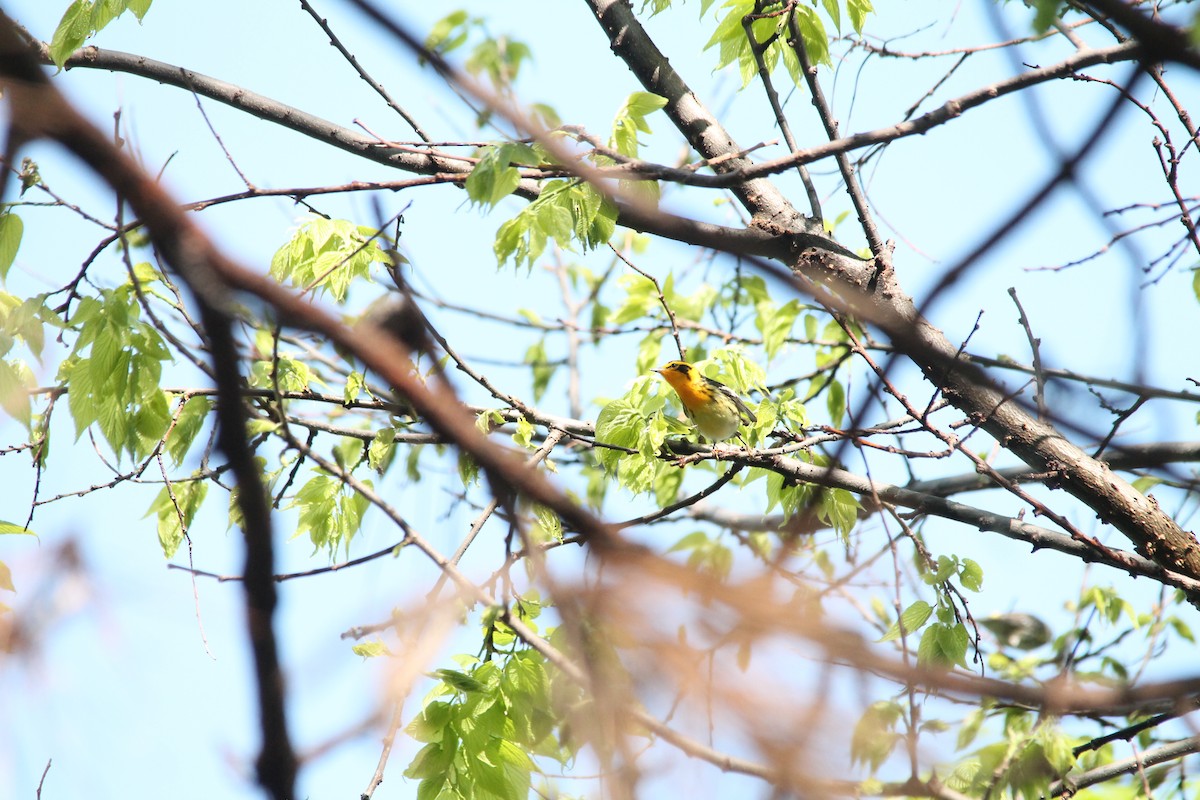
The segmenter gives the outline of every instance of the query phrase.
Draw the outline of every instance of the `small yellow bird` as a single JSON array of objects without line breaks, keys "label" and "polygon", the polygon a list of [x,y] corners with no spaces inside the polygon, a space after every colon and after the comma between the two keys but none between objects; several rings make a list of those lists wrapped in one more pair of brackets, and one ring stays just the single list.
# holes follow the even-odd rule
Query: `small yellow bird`
[{"label": "small yellow bird", "polygon": [[686,414],[702,435],[715,442],[721,441],[737,435],[739,426],[743,418],[752,424],[758,420],[742,399],[726,385],[702,375],[694,366],[684,361],[671,361],[659,369],[651,370],[661,375],[676,392]]}]

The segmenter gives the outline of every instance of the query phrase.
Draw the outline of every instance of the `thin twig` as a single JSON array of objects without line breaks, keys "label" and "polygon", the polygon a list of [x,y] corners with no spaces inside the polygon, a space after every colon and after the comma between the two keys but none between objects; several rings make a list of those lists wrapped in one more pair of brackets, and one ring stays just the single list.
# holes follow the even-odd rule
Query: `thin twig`
[{"label": "thin twig", "polygon": [[676,344],[680,359],[686,359],[686,352],[679,334],[679,329],[674,312],[671,308],[657,279],[634,264],[617,247],[609,245],[615,255],[631,269],[648,280],[654,285],[658,299],[668,317],[671,328],[671,332]]},{"label": "thin twig", "polygon": [[394,100],[384,87],[370,76],[334,33],[325,18],[321,17],[307,0],[300,0],[300,5],[317,23],[329,38],[330,42],[368,85],[381,96],[389,107],[396,111],[421,139],[426,142],[430,142],[430,137],[410,114]]},{"label": "thin twig", "polygon": [[1045,375],[1043,371],[1040,350],[1040,338],[1035,337],[1025,311],[1017,295],[1015,287],[1009,287],[1008,292],[1019,312],[1018,320],[1027,336],[1031,351],[1036,389],[1035,394],[1036,405],[1038,412],[1038,419],[1043,422],[1047,422],[1049,418],[1045,401]]}]

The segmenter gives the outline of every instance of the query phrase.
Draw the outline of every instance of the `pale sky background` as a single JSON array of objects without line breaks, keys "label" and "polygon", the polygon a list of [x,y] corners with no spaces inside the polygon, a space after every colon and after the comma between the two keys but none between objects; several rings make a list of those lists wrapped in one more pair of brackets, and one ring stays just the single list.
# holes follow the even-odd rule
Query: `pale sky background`
[{"label": "pale sky background", "polygon": [[[32,537],[0,538],[0,558],[12,569],[18,592],[9,602],[39,633],[31,653],[0,661],[0,784],[12,798],[32,798],[48,759],[53,759],[42,797],[257,798],[250,771],[258,739],[239,585],[197,581],[206,655],[188,576],[165,568],[151,519],[141,518],[158,487],[125,487],[39,508]],[[1140,281],[1125,251],[1065,273],[1029,270],[1083,257],[1108,237],[1075,192],[1065,189],[938,303],[932,317],[953,341],[969,333],[981,308],[988,309],[970,349],[1028,360],[1028,347],[1006,290],[1014,285],[1045,346],[1045,361],[1102,377],[1133,378],[1136,363],[1149,384],[1179,390],[1200,373],[1195,358],[1196,303],[1189,272],[1177,269],[1142,294],[1154,332],[1135,338],[1130,306]],[[1053,154],[1036,133],[1024,95],[992,103],[926,135],[897,142],[863,174],[869,195],[897,246],[896,262],[904,287],[918,296],[957,258],[988,234],[1053,169]],[[345,126],[357,118],[394,139],[408,132],[327,44],[324,35],[293,1],[178,3],[157,0],[142,26],[124,18],[99,34],[98,46],[143,54],[246,87]],[[352,654],[342,630],[386,619],[390,609],[428,588],[426,566],[408,553],[347,571],[283,584],[277,626],[288,676],[293,741],[301,753],[354,726],[371,713],[384,668]],[[489,29],[530,43],[536,59],[516,87],[522,100],[551,103],[565,121],[605,137],[625,96],[642,88],[615,58],[584,4],[495,2],[394,5],[397,18],[424,36],[435,17],[461,5],[489,17]],[[386,214],[411,201],[402,238],[421,285],[457,302],[509,313],[530,306],[549,318],[561,312],[549,277],[495,268],[490,232],[521,206],[509,200],[483,221],[458,189],[444,187],[385,198]],[[55,80],[105,130],[121,108],[124,133],[153,172],[170,159],[163,180],[182,202],[234,192],[242,188],[187,93],[131,76],[73,69]],[[394,178],[400,175],[206,100],[202,104],[225,143],[254,183],[272,188]],[[986,591],[971,601],[976,616],[1012,609],[1040,586],[1065,587],[1042,610],[1053,622],[1067,619],[1058,609],[1084,577],[1073,560],[953,526],[930,527],[933,542],[944,550],[976,558],[988,569]],[[713,25],[694,2],[647,22],[651,35],[744,147],[773,138],[759,86],[735,95],[736,75],[711,74],[716,52],[699,52]],[[317,5],[358,57],[437,138],[478,138],[460,102],[343,3]],[[940,78],[950,61],[922,64],[872,59],[864,68],[822,74],[845,134],[890,124]],[[995,41],[984,2],[879,2],[884,16],[869,18],[866,31],[909,51]],[[21,209],[27,235],[6,288],[19,295],[64,284],[96,242],[98,233],[61,213]],[[1144,121],[1125,111],[1109,141],[1136,141],[1133,150],[1105,146],[1086,163],[1085,182],[1100,206],[1167,199]],[[200,219],[228,252],[263,269],[303,212],[286,200],[261,199],[207,210]],[[455,476],[430,474],[420,486],[406,487],[397,473],[383,485],[419,531],[451,551],[473,513],[454,503]],[[365,789],[379,754],[377,730],[332,750],[301,772],[300,797],[353,797]],[[1039,87],[1037,101],[1058,144],[1070,150],[1111,100],[1111,90],[1068,83]],[[41,496],[79,489],[106,479],[86,436],[76,443],[63,404]],[[519,359],[530,341],[458,314],[429,312],[466,357]],[[223,573],[240,572],[241,538],[225,532],[224,506],[215,490],[193,531],[196,567]],[[60,151],[40,145],[28,149],[51,188],[102,217],[112,216],[109,196]],[[614,396],[634,377],[633,336],[599,358],[589,355],[583,397]],[[700,769],[648,782],[647,796],[727,795],[748,790],[743,779]],[[1195,439],[1195,407],[1156,404],[1129,429],[1132,439]],[[0,457],[3,520],[24,521],[33,480],[25,455]],[[1012,73],[1009,54],[975,56],[937,93],[937,103]],[[67,0],[7,2],[5,11],[47,39]],[[378,798],[414,797],[417,785],[400,777],[417,746],[404,740],[393,754]],[[680,145],[662,114],[650,118],[647,158],[671,162]],[[327,562],[301,539],[280,545],[278,572],[305,569]],[[644,259],[659,277],[693,264],[694,252],[661,244]],[[671,210],[734,224],[729,206],[668,196]],[[787,107],[801,143],[825,138],[799,92]],[[399,538],[382,520],[371,516],[351,555],[369,553]],[[316,200],[322,210],[368,222],[374,217],[363,197]],[[606,511],[614,520],[643,512],[650,501],[612,493]],[[1145,600],[1157,590],[1099,570],[1092,577]],[[528,391],[527,368],[488,367],[512,392]],[[54,557],[67,540],[78,544],[85,569],[68,575]],[[1200,83],[1177,67],[1168,73],[1181,97],[1197,97]],[[567,413],[561,374],[540,405],[552,413]],[[1060,44],[1021,52],[1028,63],[1048,63],[1066,53]],[[850,207],[826,176],[827,217]],[[1020,33],[1028,11],[1008,3],[1003,17]],[[0,446],[24,439],[20,426],[4,418]],[[1056,398],[1066,411],[1095,407],[1087,395]],[[1160,677],[1189,665],[1185,657],[1154,665]],[[999,512],[1012,505],[990,494],[971,499]],[[778,177],[799,208],[803,196],[791,175]],[[108,257],[94,273],[99,280],[117,281]],[[474,652],[479,642],[467,639],[446,652]],[[39,379],[51,384],[56,363],[49,359]],[[1184,194],[1198,194],[1195,177],[1185,176]],[[1078,511],[1075,521],[1093,531],[1094,520]],[[783,153],[778,145],[755,154],[767,159]],[[286,536],[290,517],[280,514],[276,528]],[[197,380],[181,369],[174,387]],[[713,281],[732,268],[718,260]],[[1127,76],[1125,63],[1104,75]]]}]

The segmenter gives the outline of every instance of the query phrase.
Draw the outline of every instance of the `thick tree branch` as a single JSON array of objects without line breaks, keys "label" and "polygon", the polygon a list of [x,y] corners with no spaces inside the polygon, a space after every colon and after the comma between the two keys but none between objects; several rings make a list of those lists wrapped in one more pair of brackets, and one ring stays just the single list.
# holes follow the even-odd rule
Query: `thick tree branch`
[{"label": "thick tree branch", "polygon": [[[703,158],[710,159],[739,153],[743,150],[713,114],[704,106],[650,38],[633,12],[628,0],[585,0],[608,38],[611,48],[626,64],[646,90],[667,99],[665,112],[688,142]],[[767,231],[823,235],[819,222],[807,219],[794,209],[790,202],[770,181],[750,178],[730,187],[741,203]],[[717,169],[721,172],[738,172],[750,166],[749,159],[736,157],[722,162]]]},{"label": "thick tree branch", "polygon": [[[1096,511],[1102,521],[1115,527],[1133,541],[1139,553],[1169,569],[1194,578],[1200,575],[1200,544],[1155,503],[1065,437],[1052,426],[1037,421],[978,369],[959,356],[959,349],[917,311],[910,298],[903,293],[893,270],[882,270],[876,276],[863,269],[862,263],[810,251],[801,258],[798,274],[806,276],[805,290],[829,305],[874,323],[890,336],[895,347],[914,361],[946,398],[1004,446],[1036,470],[1058,473],[1058,485]],[[822,288],[831,275],[861,290],[861,294],[840,289],[837,296]],[[777,274],[774,266],[760,263],[760,267]]]}]

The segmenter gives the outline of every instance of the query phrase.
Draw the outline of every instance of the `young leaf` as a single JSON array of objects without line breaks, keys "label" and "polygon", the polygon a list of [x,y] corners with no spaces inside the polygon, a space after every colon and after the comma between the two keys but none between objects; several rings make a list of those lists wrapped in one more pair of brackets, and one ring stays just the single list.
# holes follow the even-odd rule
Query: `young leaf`
[{"label": "young leaf", "polygon": [[829,47],[829,38],[819,17],[812,8],[803,4],[797,4],[796,9],[796,18],[810,62],[814,64],[832,65]]},{"label": "young leaf", "polygon": [[609,145],[618,152],[631,158],[637,158],[639,147],[637,136],[639,132],[650,133],[651,129],[645,120],[647,115],[664,107],[667,103],[667,99],[648,92],[633,92],[626,100],[614,119],[612,136]]},{"label": "young leaf", "polygon": [[473,169],[465,184],[468,195],[475,204],[493,206],[516,189],[520,180],[518,170],[511,165],[515,163],[535,164],[540,160],[532,147],[518,143],[504,143],[488,147]]},{"label": "young leaf", "polygon": [[782,306],[775,309],[769,300],[758,304],[759,315],[756,320],[756,325],[762,333],[764,346],[769,362],[777,354],[791,334],[792,329],[801,309],[801,305],[798,300],[792,299]]},{"label": "young leaf", "polygon": [[299,490],[288,507],[301,510],[294,537],[308,533],[315,549],[327,549],[332,557],[342,545],[348,550],[350,541],[360,528],[361,519],[369,504],[366,499],[331,475],[318,473]]},{"label": "young leaf", "polygon": [[272,259],[270,273],[274,279],[308,290],[313,289],[329,292],[337,303],[344,302],[350,285],[355,279],[369,279],[371,263],[388,264],[390,259],[380,245],[376,230],[345,220],[331,220],[319,218],[303,224],[288,242],[278,249]]},{"label": "young leaf", "polygon": [[864,27],[867,14],[874,10],[872,5],[871,0],[847,0],[847,11],[854,29],[855,33],[861,35]]},{"label": "young leaf", "polygon": [[396,430],[391,427],[380,429],[374,436],[367,449],[368,466],[373,470],[381,474],[385,471],[395,453],[395,443]]},{"label": "young leaf", "polygon": [[0,214],[0,281],[4,281],[14,261],[23,236],[23,223],[21,218],[10,212]]},{"label": "young leaf", "polygon": [[914,633],[924,626],[932,614],[932,608],[925,600],[917,600],[902,612],[899,621],[893,624],[885,634],[878,641],[883,643],[900,637],[902,630],[906,634]]},{"label": "young leaf", "polygon": [[169,559],[173,557],[207,494],[208,482],[204,480],[191,480],[173,482],[161,490],[145,515],[156,513],[158,538],[165,558]]},{"label": "young leaf", "polygon": [[92,31],[91,27],[92,3],[88,0],[74,0],[67,9],[53,33],[49,49],[51,59],[60,70],[68,57],[80,47]]},{"label": "young leaf", "polygon": [[176,466],[180,465],[212,408],[212,403],[206,396],[194,395],[185,402],[166,440],[166,449]]},{"label": "young leaf", "polygon": [[22,377],[22,372],[29,372],[20,368],[24,365],[11,364],[7,361],[0,359],[0,406],[8,415],[21,422],[29,430],[32,423],[31,403],[29,392]]},{"label": "young leaf", "polygon": [[850,752],[852,763],[866,763],[873,772],[878,769],[891,753],[900,738],[895,731],[895,726],[901,715],[901,710],[898,704],[888,701],[880,701],[872,704],[856,725],[852,734]]},{"label": "young leaf", "polygon": [[965,658],[969,642],[968,634],[963,624],[946,624],[939,622],[929,626],[923,634],[918,647],[918,663],[924,665],[949,666],[965,666]]},{"label": "young leaf", "polygon": [[556,365],[550,362],[545,345],[545,336],[528,348],[524,358],[525,363],[531,366],[533,379],[533,392],[534,402],[538,402],[543,397],[551,379],[556,371]]},{"label": "young leaf", "polygon": [[973,560],[968,558],[963,560],[960,576],[960,581],[965,588],[977,592],[981,591],[984,574],[981,566]]},{"label": "young leaf", "polygon": [[445,54],[462,45],[468,37],[468,13],[464,10],[456,10],[434,24],[425,42],[425,47],[429,50],[436,53]]},{"label": "young leaf", "polygon": [[365,658],[370,658],[392,654],[383,642],[377,640],[358,644],[352,646],[352,652]]},{"label": "young leaf", "polygon": [[846,401],[844,388],[840,382],[836,380],[830,381],[826,391],[826,398],[827,408],[831,423],[835,427],[840,427],[846,410]]}]

